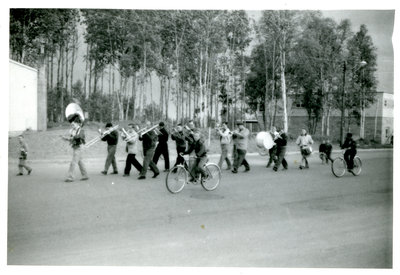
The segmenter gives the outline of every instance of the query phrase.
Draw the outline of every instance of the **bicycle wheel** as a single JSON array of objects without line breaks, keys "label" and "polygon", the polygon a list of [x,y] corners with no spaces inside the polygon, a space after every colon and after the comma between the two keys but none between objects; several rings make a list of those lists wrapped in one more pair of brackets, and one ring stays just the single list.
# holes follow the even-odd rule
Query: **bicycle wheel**
[{"label": "bicycle wheel", "polygon": [[353,174],[358,176],[361,173],[362,169],[362,164],[361,159],[357,156],[355,156],[353,161],[354,165],[353,170]]},{"label": "bicycle wheel", "polygon": [[338,157],[332,162],[331,167],[332,173],[337,177],[341,177],[345,174],[346,170],[346,164],[345,160],[342,157]]},{"label": "bicycle wheel", "polygon": [[221,174],[220,169],[218,165],[212,163],[208,163],[205,167],[205,171],[206,171],[208,175],[207,178],[201,180],[201,184],[205,190],[210,191],[215,190],[217,187],[219,183],[221,178]]},{"label": "bicycle wheel", "polygon": [[183,166],[179,165],[174,167],[168,172],[166,179],[166,186],[169,192],[174,193],[179,193],[184,187],[187,181],[187,172],[186,170]]}]

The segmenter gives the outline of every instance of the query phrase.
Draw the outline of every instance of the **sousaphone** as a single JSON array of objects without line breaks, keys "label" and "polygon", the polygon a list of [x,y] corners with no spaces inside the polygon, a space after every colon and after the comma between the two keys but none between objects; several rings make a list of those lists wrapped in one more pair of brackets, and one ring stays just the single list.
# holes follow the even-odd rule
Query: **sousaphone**
[{"label": "sousaphone", "polygon": [[256,137],[256,142],[258,149],[259,154],[262,156],[263,156],[267,155],[269,151],[267,150],[271,149],[274,145],[275,144],[273,139],[270,133],[269,132],[261,131],[263,132],[259,132]]},{"label": "sousaphone", "polygon": [[84,116],[83,112],[81,108],[78,104],[74,103],[70,103],[66,108],[65,113],[65,115],[67,119],[70,123],[75,120],[76,116],[80,118],[80,121],[83,125],[84,120]]}]

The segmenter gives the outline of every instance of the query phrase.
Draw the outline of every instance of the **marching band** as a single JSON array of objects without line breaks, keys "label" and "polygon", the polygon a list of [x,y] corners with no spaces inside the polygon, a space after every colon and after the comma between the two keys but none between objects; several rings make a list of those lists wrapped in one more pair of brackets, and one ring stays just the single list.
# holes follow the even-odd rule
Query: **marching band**
[{"label": "marching band", "polygon": [[[119,135],[126,144],[125,148],[127,154],[123,177],[130,176],[131,166],[133,165],[139,173],[138,179],[145,179],[149,168],[153,173],[153,178],[157,177],[160,173],[156,164],[162,154],[166,173],[170,169],[168,143],[169,134],[165,127],[164,121],[152,126],[151,121],[146,121],[146,126],[140,130],[138,125],[129,122],[127,130],[109,122],[105,126],[105,131],[98,129],[99,135],[85,143],[85,133],[82,127],[85,119],[81,108],[75,103],[70,103],[66,109],[66,118],[72,124],[68,136],[62,136],[63,139],[69,141],[73,151],[73,155],[65,182],[72,182],[74,178],[74,168],[78,165],[82,176],[81,180],[89,180],[85,165],[82,158],[82,152],[101,140],[107,143],[107,156],[102,174],[107,175],[110,165],[113,170],[112,174],[119,174],[115,157]],[[236,123],[237,129],[231,131],[226,122],[215,127],[215,133],[219,136],[221,151],[218,167],[222,168],[223,162],[227,163],[227,170],[237,173],[239,167],[244,166],[246,172],[250,171],[250,166],[246,159],[250,132],[241,121]],[[207,158],[207,149],[200,132],[191,119],[187,125],[179,124],[171,130],[171,139],[175,141],[177,158],[173,167],[183,163],[183,155],[188,153],[189,157],[188,169],[196,174],[198,172],[203,174],[202,168]],[[287,141],[287,136],[282,129],[277,129],[273,126],[269,132],[258,132],[256,139],[257,146],[261,149],[259,153],[263,156],[265,151],[269,151],[269,159],[267,169],[274,162],[273,170],[277,171],[282,163],[283,169],[288,169],[288,164],[285,158]],[[301,168],[308,168],[307,157],[310,153],[312,141],[311,137],[304,130],[296,142],[299,146],[303,158]],[[23,162],[27,158],[21,156],[20,171],[18,175],[22,175],[22,168],[27,169],[29,175],[32,169]],[[139,152],[138,147],[141,140],[143,151],[143,160],[142,165],[136,158]],[[232,161],[228,158],[229,146],[233,142]],[[26,143],[21,143],[21,151],[27,151]]]}]

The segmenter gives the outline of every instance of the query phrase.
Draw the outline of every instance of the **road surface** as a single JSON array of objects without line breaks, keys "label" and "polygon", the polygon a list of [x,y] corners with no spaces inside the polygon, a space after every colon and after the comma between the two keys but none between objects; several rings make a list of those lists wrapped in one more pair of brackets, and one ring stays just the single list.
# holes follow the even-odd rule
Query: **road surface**
[{"label": "road surface", "polygon": [[[199,185],[187,185],[181,193],[173,195],[168,192],[165,186],[165,173],[152,180],[150,171],[147,180],[138,182],[136,170],[129,178],[118,175],[101,175],[104,159],[87,163],[90,181],[63,182],[69,163],[50,161],[30,163],[34,169],[32,175],[17,177],[15,164],[9,166],[8,211],[8,265],[98,265],[222,267],[291,267],[392,268],[393,174],[393,150],[359,152],[363,162],[363,172],[357,177],[347,174],[342,178],[334,178],[328,165],[322,165],[316,154],[310,160],[311,169],[298,170],[299,154],[288,155],[289,170],[275,172],[265,167],[266,160],[258,156],[248,156],[252,171],[245,174],[243,166],[237,175],[223,169],[223,177],[219,187],[215,191],[207,192]],[[119,170],[123,171],[124,162],[118,162]],[[158,167],[164,167],[161,160]]]}]

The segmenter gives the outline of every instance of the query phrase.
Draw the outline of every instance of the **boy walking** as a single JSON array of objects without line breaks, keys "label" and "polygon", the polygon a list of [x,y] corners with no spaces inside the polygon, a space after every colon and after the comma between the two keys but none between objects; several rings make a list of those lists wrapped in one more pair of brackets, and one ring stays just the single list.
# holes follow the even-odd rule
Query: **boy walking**
[{"label": "boy walking", "polygon": [[23,174],[23,168],[25,168],[28,172],[28,174],[29,176],[33,169],[26,164],[28,149],[28,147],[24,139],[24,137],[23,135],[19,135],[18,140],[19,138],[20,151],[19,162],[18,166],[19,170],[19,174],[18,172],[17,176],[22,176]]}]

